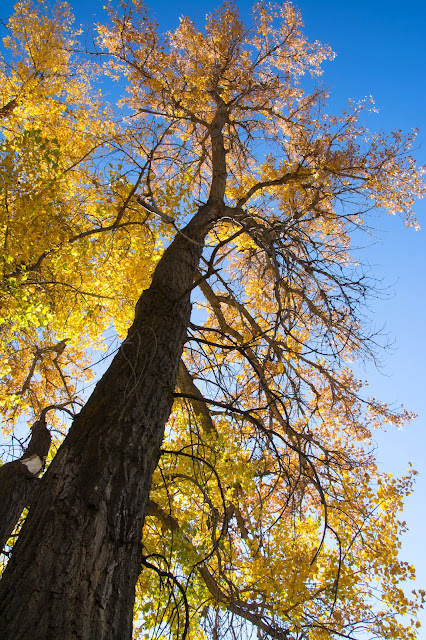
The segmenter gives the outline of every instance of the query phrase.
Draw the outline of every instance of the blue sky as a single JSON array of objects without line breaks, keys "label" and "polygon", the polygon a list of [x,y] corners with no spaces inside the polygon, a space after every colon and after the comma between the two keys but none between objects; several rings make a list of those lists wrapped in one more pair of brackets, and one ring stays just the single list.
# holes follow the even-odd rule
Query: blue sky
[{"label": "blue sky", "polygon": [[[371,311],[376,327],[385,326],[394,347],[382,356],[382,373],[371,367],[359,367],[360,377],[369,379],[371,394],[383,400],[403,405],[419,414],[419,418],[403,431],[389,430],[374,437],[378,445],[377,457],[383,469],[398,474],[404,473],[410,460],[419,472],[415,493],[409,498],[404,514],[409,530],[403,543],[402,556],[417,567],[419,587],[426,588],[426,561],[424,538],[426,527],[426,458],[426,341],[425,332],[426,296],[425,278],[426,268],[426,202],[417,205],[418,218],[424,230],[405,229],[400,219],[384,217],[377,220],[377,226],[383,229],[381,240],[366,250],[365,257],[373,265],[374,271],[390,288],[391,298],[372,303]],[[337,111],[346,104],[347,98],[360,99],[372,95],[380,112],[369,117],[369,128],[382,130],[419,128],[418,147],[414,153],[421,165],[426,163],[426,2],[420,0],[403,2],[392,0],[302,0],[294,3],[301,10],[308,36],[329,44],[337,54],[335,61],[326,63],[322,81],[331,91],[330,110]],[[149,5],[165,30],[175,27],[179,15],[186,14],[201,22],[205,14],[216,7],[213,0],[187,0],[177,5],[167,0],[155,0]],[[78,23],[92,23],[102,18],[102,0],[78,0],[71,3]],[[0,18],[6,19],[14,3],[3,0],[0,10]],[[238,3],[243,15],[250,11],[251,3],[244,0]],[[423,616],[424,631],[419,637],[426,640],[426,612]]]}]

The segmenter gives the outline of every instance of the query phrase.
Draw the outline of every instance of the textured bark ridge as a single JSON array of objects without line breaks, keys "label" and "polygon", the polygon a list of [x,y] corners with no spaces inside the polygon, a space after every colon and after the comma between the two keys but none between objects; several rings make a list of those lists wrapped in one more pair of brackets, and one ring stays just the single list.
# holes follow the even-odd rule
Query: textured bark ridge
[{"label": "textured bark ridge", "polygon": [[39,483],[38,475],[43,468],[50,447],[51,439],[50,433],[46,426],[45,414],[42,414],[39,420],[34,423],[31,430],[32,434],[29,444],[21,458],[6,464],[0,468],[0,549],[3,549],[18,522],[24,508],[29,506]]},{"label": "textured bark ridge", "polygon": [[120,350],[71,428],[52,464],[40,482],[40,486],[0,584],[0,640],[128,640],[132,637],[132,606],[136,582],[140,571],[141,532],[153,472],[159,458],[165,425],[171,410],[180,361],[191,311],[190,294],[195,271],[201,255],[203,242],[217,207],[210,203],[204,206],[165,252],[156,269],[150,288],[143,293],[136,307],[135,320]]}]

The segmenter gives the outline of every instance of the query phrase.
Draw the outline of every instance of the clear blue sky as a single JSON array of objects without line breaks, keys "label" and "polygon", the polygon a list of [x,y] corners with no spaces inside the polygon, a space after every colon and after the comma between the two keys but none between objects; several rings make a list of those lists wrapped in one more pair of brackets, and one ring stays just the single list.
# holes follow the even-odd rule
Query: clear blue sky
[{"label": "clear blue sky", "polygon": [[[426,164],[426,2],[422,0],[401,2],[394,0],[302,0],[294,3],[301,11],[309,39],[329,43],[338,56],[335,60],[326,64],[322,82],[331,89],[331,104],[334,112],[344,106],[348,98],[359,99],[372,95],[380,112],[369,119],[369,128],[386,130],[419,128],[418,148],[414,153],[421,164]],[[394,345],[393,351],[383,355],[383,374],[371,367],[360,371],[360,376],[369,379],[371,394],[385,401],[400,403],[419,414],[419,418],[402,432],[391,429],[374,437],[379,446],[377,456],[383,470],[399,474],[404,473],[410,460],[419,472],[415,493],[409,499],[403,516],[410,528],[403,543],[402,557],[415,565],[418,573],[418,586],[426,589],[426,558],[425,549],[426,513],[425,509],[426,493],[426,338],[425,333],[426,297],[425,277],[426,269],[426,202],[417,204],[417,212],[423,231],[406,230],[399,219],[384,217],[380,222],[383,241],[366,250],[366,258],[374,267],[375,272],[391,286],[393,297],[386,301],[379,301],[371,307],[377,328],[384,324]],[[166,30],[175,27],[179,16],[185,14],[202,21],[205,13],[215,8],[214,0],[185,0],[177,5],[167,0],[154,0],[149,4],[161,26]],[[76,0],[71,3],[78,23],[89,24],[102,19],[104,0]],[[10,14],[13,2],[2,0],[0,18],[5,19]],[[238,3],[243,15],[251,10],[251,2],[244,0]],[[419,638],[426,640],[426,612],[423,616],[424,629]]]}]

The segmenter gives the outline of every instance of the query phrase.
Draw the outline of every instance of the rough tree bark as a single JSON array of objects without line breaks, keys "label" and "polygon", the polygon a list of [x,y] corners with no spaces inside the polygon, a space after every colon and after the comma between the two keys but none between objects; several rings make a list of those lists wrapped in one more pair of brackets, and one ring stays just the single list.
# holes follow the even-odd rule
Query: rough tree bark
[{"label": "rough tree bark", "polygon": [[5,640],[101,640],[130,639],[132,635],[132,615],[135,586],[141,567],[141,531],[153,473],[159,458],[165,425],[171,410],[180,361],[191,312],[190,296],[194,276],[203,248],[203,240],[218,212],[219,205],[209,200],[175,239],[163,255],[156,268],[151,285],[142,295],[136,306],[135,319],[126,339],[87,403],[75,420],[55,459],[43,478],[0,584],[0,639]]}]

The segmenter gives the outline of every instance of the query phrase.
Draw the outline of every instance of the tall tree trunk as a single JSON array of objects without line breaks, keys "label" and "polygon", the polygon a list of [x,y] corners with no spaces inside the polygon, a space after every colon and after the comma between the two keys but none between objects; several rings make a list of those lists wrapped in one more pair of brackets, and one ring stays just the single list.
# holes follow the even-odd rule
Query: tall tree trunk
[{"label": "tall tree trunk", "polygon": [[135,585],[140,572],[141,550],[141,532],[154,469],[158,461],[166,422],[171,410],[174,390],[191,311],[190,293],[195,271],[200,259],[204,239],[218,207],[210,202],[202,207],[182,233],[178,234],[157,265],[151,285],[142,295],[136,306],[135,320],[121,348],[85,406],[75,419],[69,433],[41,482],[0,584],[0,639],[7,640],[126,640],[131,638]]}]

